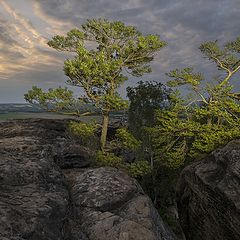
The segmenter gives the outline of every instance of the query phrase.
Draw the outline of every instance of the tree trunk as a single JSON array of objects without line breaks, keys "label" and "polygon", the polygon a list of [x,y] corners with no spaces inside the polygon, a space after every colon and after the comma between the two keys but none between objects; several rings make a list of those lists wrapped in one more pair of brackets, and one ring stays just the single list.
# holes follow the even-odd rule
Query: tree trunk
[{"label": "tree trunk", "polygon": [[109,112],[107,111],[108,112],[104,112],[103,115],[103,121],[102,126],[101,137],[100,142],[101,146],[101,150],[103,151],[106,144],[107,135],[109,120]]}]

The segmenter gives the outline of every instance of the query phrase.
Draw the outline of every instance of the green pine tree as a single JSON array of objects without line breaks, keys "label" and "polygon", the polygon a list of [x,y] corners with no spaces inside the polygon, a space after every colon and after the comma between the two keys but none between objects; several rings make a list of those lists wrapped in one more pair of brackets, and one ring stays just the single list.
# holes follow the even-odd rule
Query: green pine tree
[{"label": "green pine tree", "polygon": [[112,22],[105,19],[93,19],[88,21],[79,29],[73,29],[64,36],[56,36],[47,44],[51,47],[61,52],[64,51],[74,54],[74,58],[64,61],[64,71],[68,79],[67,84],[80,88],[85,91],[83,96],[79,95],[75,98],[72,91],[65,88],[51,89],[47,92],[43,92],[40,88],[34,87],[25,95],[25,99],[31,103],[38,103],[42,107],[50,111],[61,112],[78,116],[82,114],[78,107],[81,102],[88,103],[94,106],[100,110],[103,118],[102,124],[101,141],[101,148],[104,149],[106,143],[106,139],[109,121],[109,115],[110,111],[123,109],[127,107],[127,102],[118,94],[117,90],[128,78],[126,73],[136,76],[140,76],[151,71],[149,64],[153,59],[155,55],[166,43],[160,40],[159,35],[142,35],[134,26],[128,26],[121,22],[117,21]]},{"label": "green pine tree", "polygon": [[209,153],[221,145],[225,144],[229,141],[240,136],[240,93],[236,92],[231,82],[234,76],[240,69],[240,37],[234,41],[228,43],[221,49],[216,41],[204,43],[200,47],[201,52],[211,61],[215,63],[220,71],[224,73],[212,82],[204,81],[204,76],[200,73],[194,73],[192,68],[178,69],[174,70],[167,74],[172,79],[167,83],[171,87],[177,87],[183,85],[187,85],[191,87],[193,98],[185,100],[175,94],[173,98],[171,109],[157,112],[157,116],[158,124],[150,130],[153,138],[156,158],[161,164],[173,168],[177,168],[183,165],[188,157],[200,158],[204,154]]}]

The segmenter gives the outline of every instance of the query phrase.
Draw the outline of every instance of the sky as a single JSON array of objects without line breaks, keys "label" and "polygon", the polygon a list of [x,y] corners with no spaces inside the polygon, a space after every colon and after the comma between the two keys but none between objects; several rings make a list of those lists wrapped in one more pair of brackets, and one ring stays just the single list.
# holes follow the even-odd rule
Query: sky
[{"label": "sky", "polygon": [[0,103],[24,103],[24,94],[34,85],[46,89],[65,85],[66,77],[63,71],[63,63],[67,56],[52,49],[47,46],[47,41],[57,34],[63,35],[73,28],[81,26],[87,19],[96,18],[104,18],[121,21],[128,25],[136,26],[144,34],[159,34],[161,39],[169,44],[159,52],[152,63],[152,72],[140,78],[129,78],[128,82],[118,91],[124,96],[126,86],[134,86],[138,81],[152,80],[166,82],[166,73],[173,69],[192,66],[198,71],[205,73],[206,78],[210,78],[218,73],[214,64],[204,58],[198,48],[202,42],[217,40],[221,43],[235,40],[240,34],[240,0],[120,0],[0,0]]}]

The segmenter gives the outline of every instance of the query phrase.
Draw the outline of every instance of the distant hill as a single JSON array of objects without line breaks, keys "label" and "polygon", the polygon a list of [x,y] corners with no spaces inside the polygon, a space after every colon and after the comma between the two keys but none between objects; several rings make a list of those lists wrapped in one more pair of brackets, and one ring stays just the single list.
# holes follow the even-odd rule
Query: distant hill
[{"label": "distant hill", "polygon": [[[56,113],[50,113],[40,108],[37,104],[33,105],[29,104],[11,103],[8,103],[4,104],[0,104],[0,122],[12,119],[16,119],[37,118],[50,118],[55,119],[70,118],[74,118],[74,116],[69,116],[63,115]],[[90,104],[86,104],[82,106],[78,106],[81,112],[88,112],[86,111],[92,112],[91,116],[82,117],[80,118],[84,121],[89,121],[89,119],[94,118],[101,115],[100,111],[94,106]],[[127,122],[127,112],[125,111],[114,111],[110,113],[110,118],[125,123]]]},{"label": "distant hill", "polygon": [[13,112],[26,112],[37,113],[44,112],[43,110],[36,105],[27,104],[11,103],[7,103],[5,104],[0,104],[0,114],[10,113]]}]

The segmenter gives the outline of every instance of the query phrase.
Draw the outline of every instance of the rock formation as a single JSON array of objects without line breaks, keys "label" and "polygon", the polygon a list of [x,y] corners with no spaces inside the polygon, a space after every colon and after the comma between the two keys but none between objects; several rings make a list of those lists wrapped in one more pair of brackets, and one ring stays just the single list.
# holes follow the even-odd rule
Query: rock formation
[{"label": "rock formation", "polygon": [[186,167],[182,173],[178,183],[177,192],[177,197],[180,220],[187,239],[192,240],[240,240],[240,140],[236,140],[231,142],[224,147],[218,149],[201,161]]},{"label": "rock formation", "polygon": [[172,240],[176,239],[173,233],[164,223],[149,199],[135,180],[131,178],[125,173],[113,168],[93,168],[91,154],[66,132],[67,120],[36,120],[20,120],[0,123],[0,240],[7,240]]}]

